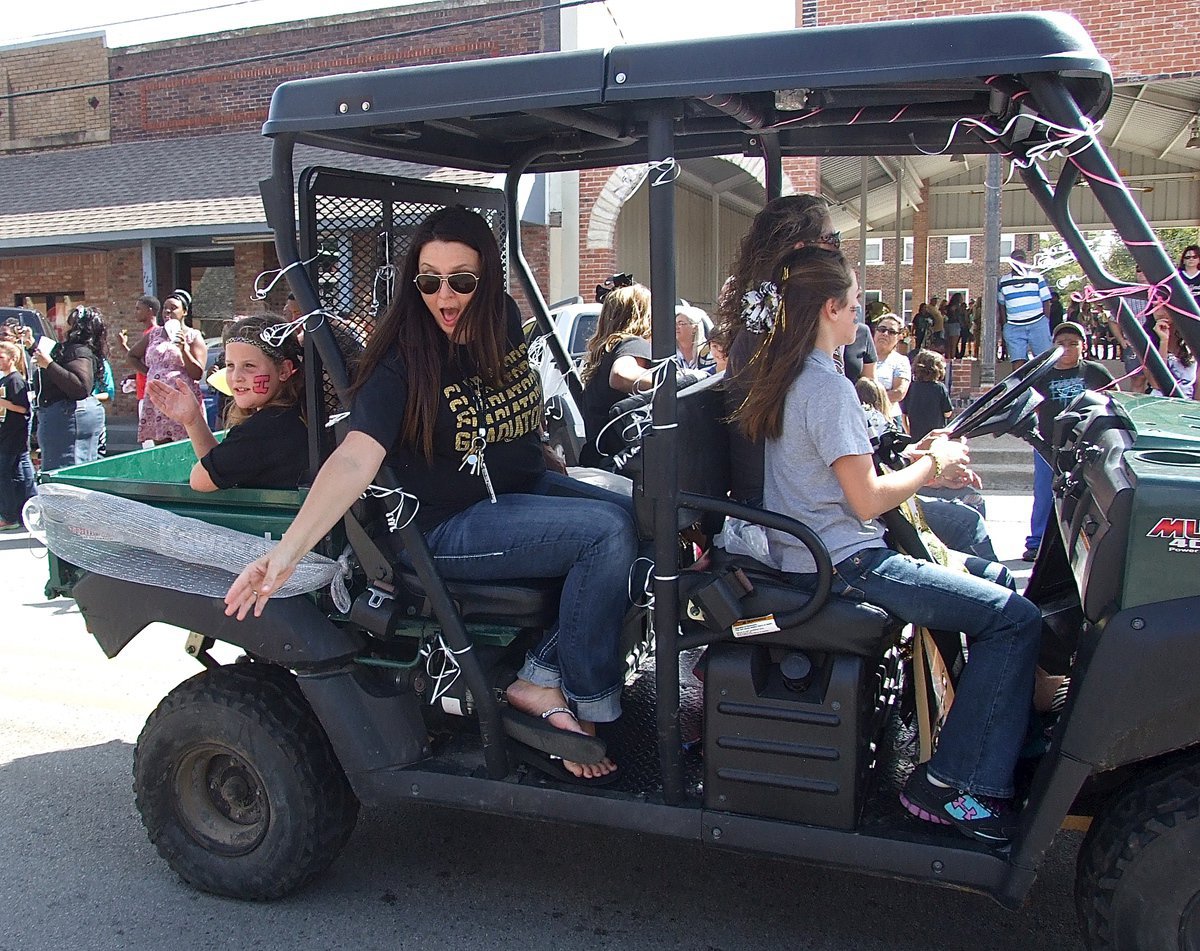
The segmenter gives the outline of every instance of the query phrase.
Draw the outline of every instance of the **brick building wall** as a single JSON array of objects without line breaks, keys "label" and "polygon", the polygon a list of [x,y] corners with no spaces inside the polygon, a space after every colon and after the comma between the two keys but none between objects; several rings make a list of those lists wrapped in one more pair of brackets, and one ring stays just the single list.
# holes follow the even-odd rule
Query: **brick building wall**
[{"label": "brick building wall", "polygon": [[[126,329],[132,341],[142,330],[130,320],[132,302],[142,293],[141,257],[139,248],[103,252],[0,258],[0,299],[7,304],[25,295],[32,296],[36,309],[45,310],[38,296],[68,290],[84,290],[84,298],[73,301],[98,308],[104,316],[109,330],[108,357],[113,367],[114,377],[117,381],[133,372],[118,339],[119,330]],[[135,400],[118,392],[112,411],[119,413],[135,410]]]},{"label": "brick building wall", "polygon": [[[109,137],[109,93],[106,87],[98,86],[55,93],[9,99],[0,103],[0,151],[23,151],[105,142]],[[108,52],[102,37],[94,36],[73,41],[48,44],[27,44],[0,51],[0,87],[8,94],[104,80],[108,77]]]},{"label": "brick building wall", "polygon": [[[973,300],[983,293],[986,274],[983,269],[984,253],[984,236],[970,235],[970,260],[966,263],[948,260],[948,236],[936,235],[928,237],[923,264],[917,265],[918,253],[915,241],[911,262],[900,261],[901,290],[913,291],[914,309],[922,301],[934,296],[945,300],[949,290],[967,290],[969,300]],[[864,291],[881,291],[881,298],[899,314],[902,302],[895,294],[895,267],[898,244],[893,237],[880,238],[882,246],[882,263],[867,263]],[[857,270],[860,266],[861,254],[858,240],[843,237],[842,250]],[[1014,247],[1036,252],[1038,243],[1035,235],[1016,235]],[[926,278],[923,290],[914,286],[914,274],[919,269],[924,271]]]},{"label": "brick building wall", "polygon": [[[1185,77],[1195,74],[1200,58],[1200,34],[1189,28],[1195,9],[1177,0],[1134,6],[1119,0],[1067,0],[1052,5],[1053,9],[1071,14],[1086,27],[1101,53],[1109,59],[1114,77],[1119,79]],[[943,15],[1047,10],[1049,6],[1042,0],[977,0],[967,3],[962,0],[874,0],[866,6],[856,0],[818,0],[817,14],[818,26]],[[802,23],[801,10],[804,0],[797,0],[796,23]]]},{"label": "brick building wall", "polygon": [[418,30],[512,10],[520,5],[479,0],[458,0],[454,3],[405,8],[393,16],[380,16],[375,12],[326,18],[316,22],[239,30],[127,48],[113,53],[108,68],[113,79],[181,70],[256,56],[270,57],[261,62],[151,78],[115,86],[112,107],[112,135],[114,142],[255,129],[265,120],[271,95],[277,85],[292,79],[421,63],[445,62],[558,49],[557,15],[542,12],[542,0],[525,0],[529,15],[480,26],[465,25],[418,36],[385,39],[319,52],[288,53],[325,45]]}]

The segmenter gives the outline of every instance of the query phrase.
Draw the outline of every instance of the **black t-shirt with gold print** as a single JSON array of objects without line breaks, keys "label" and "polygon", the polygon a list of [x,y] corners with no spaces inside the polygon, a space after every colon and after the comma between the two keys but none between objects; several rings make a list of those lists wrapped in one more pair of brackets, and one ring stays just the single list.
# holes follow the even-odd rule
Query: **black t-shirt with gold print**
[{"label": "black t-shirt with gold print", "polygon": [[350,430],[363,432],[387,449],[387,464],[392,466],[404,490],[421,500],[415,523],[425,533],[453,515],[490,496],[480,469],[469,461],[482,431],[482,457],[496,495],[527,491],[546,469],[540,443],[542,404],[539,377],[530,365],[516,304],[509,298],[506,317],[508,345],[503,384],[495,389],[487,387],[465,359],[452,360],[448,339],[443,363],[442,386],[434,427],[432,460],[426,460],[419,448],[402,443],[400,436],[408,392],[407,369],[395,352],[380,363],[356,394],[349,422]]}]

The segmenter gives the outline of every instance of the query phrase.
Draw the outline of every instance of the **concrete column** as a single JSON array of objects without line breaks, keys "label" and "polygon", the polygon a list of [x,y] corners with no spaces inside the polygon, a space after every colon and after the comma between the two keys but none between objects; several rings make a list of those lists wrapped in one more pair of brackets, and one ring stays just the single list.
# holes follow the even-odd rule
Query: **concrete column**
[{"label": "concrete column", "polygon": [[921,204],[914,210],[913,229],[914,244],[912,268],[912,280],[914,313],[920,304],[928,300],[928,246],[929,230],[928,219],[930,198],[928,183],[922,180],[920,191]]},{"label": "concrete column", "polygon": [[[859,252],[860,256],[859,273],[859,280],[860,292],[867,287],[866,258],[866,247],[867,233],[868,163],[872,160],[863,155],[860,160],[859,231]],[[862,303],[864,315],[865,313],[865,298]]]},{"label": "concrete column", "polygon": [[157,272],[155,251],[153,241],[149,239],[143,239],[141,243],[142,277],[142,285],[143,295],[157,296]]},{"label": "concrete column", "polygon": [[980,387],[989,388],[996,380],[997,319],[998,276],[1000,251],[1000,234],[1002,223],[1001,157],[993,152],[988,155],[985,183],[985,232],[984,285],[981,320],[981,339],[978,343],[980,352]]}]

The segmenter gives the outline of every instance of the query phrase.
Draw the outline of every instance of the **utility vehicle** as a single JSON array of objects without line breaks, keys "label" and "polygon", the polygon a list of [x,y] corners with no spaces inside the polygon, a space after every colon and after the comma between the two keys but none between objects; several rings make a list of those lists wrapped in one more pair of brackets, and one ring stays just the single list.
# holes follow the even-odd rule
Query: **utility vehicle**
[{"label": "utility vehicle", "polygon": [[[386,559],[383,520],[364,502],[323,545],[328,556],[351,550],[353,608],[340,613],[325,594],[271,601],[261,619],[229,620],[219,599],[123,581],[52,562],[51,591],[74,596],[99,645],[112,657],[153,620],[194,631],[188,644],[206,669],[172,691],[149,720],[136,748],[135,798],[151,839],[172,869],[199,889],[253,900],[280,897],[315,877],[344,848],[361,804],[408,801],[620,828],[985,893],[1012,907],[1022,902],[1056,833],[1069,813],[1094,817],[1079,856],[1077,902],[1083,932],[1091,948],[1200,948],[1200,410],[1185,399],[1084,395],[1043,440],[1057,470],[1055,515],[1027,589],[1045,615],[1045,642],[1069,663],[1070,692],[1047,749],[1023,780],[1020,833],[1005,852],[907,817],[895,793],[913,764],[894,737],[924,672],[910,659],[911,635],[880,609],[828,596],[829,554],[801,521],[731,503],[718,380],[683,392],[658,388],[634,486],[640,531],[655,544],[652,599],[629,623],[630,678],[621,719],[600,738],[622,769],[621,783],[604,789],[563,786],[522,765],[527,748],[568,755],[567,740],[514,719],[499,697],[531,633],[551,622],[558,599],[554,584],[452,584],[439,579],[421,534],[397,519],[412,568]],[[694,157],[747,153],[765,158],[767,196],[781,192],[781,156],[1002,152],[1101,290],[1120,285],[1099,267],[1070,216],[1069,192],[1085,180],[1152,283],[1168,279],[1184,337],[1200,352],[1196,307],[1093,134],[1113,94],[1109,68],[1077,21],[1060,14],[1006,14],[907,21],[402,68],[289,82],[277,88],[263,132],[273,140],[273,172],[262,193],[282,263],[306,261],[332,239],[353,250],[350,279],[364,306],[350,318],[366,327],[378,269],[402,255],[413,223],[441,204],[478,208],[503,236],[511,280],[548,334],[546,305],[521,252],[516,199],[521,174],[648,163],[654,356],[674,353],[674,163]],[[123,494],[255,533],[280,531],[304,494],[237,491],[200,498],[186,490],[183,447],[170,447],[62,471],[49,478]],[[681,571],[679,529],[728,515],[793,532],[813,548],[827,583],[810,599],[762,567],[717,560],[707,570]],[[325,423],[343,408],[348,340],[317,315],[306,335],[313,462],[326,457],[339,434]],[[1044,354],[962,413],[958,432],[1030,431],[1031,387],[1055,356]],[[508,175],[504,193],[337,170],[339,152]],[[1119,303],[1120,320],[1164,393],[1172,381],[1130,309]],[[322,308],[314,266],[286,274],[305,313]],[[296,143],[329,149],[329,166],[292,170]],[[216,640],[242,649],[242,663],[220,666],[208,650]],[[461,666],[449,686],[422,650]],[[557,335],[548,335],[571,388],[579,385]],[[708,648],[703,686],[688,673],[700,647]],[[1050,165],[1036,158],[1056,143],[1072,154]],[[942,636],[951,680],[958,646]]]}]

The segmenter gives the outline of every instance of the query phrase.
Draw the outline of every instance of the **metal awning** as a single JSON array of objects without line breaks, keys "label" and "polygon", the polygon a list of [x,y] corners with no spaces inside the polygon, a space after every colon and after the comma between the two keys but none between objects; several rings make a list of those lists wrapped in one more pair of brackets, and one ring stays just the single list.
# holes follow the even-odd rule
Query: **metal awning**
[{"label": "metal awning", "polygon": [[[1129,82],[1116,87],[1099,135],[1147,218],[1156,227],[1187,227],[1200,225],[1200,148],[1187,147],[1200,107],[1200,78]],[[913,209],[920,205],[920,180],[929,183],[929,234],[979,234],[983,229],[984,158],[955,150],[932,156],[870,157],[867,169],[868,188],[867,209],[868,231],[886,236],[895,230],[895,179],[902,174],[903,184],[900,231],[911,234]],[[842,231],[855,232],[859,224],[861,166],[858,156],[821,159],[822,193],[835,205],[835,225]],[[1049,230],[1050,225],[1021,182],[1015,179],[1005,188],[1002,206],[1003,230],[1012,233]],[[1078,223],[1086,230],[1107,230],[1113,227],[1097,203],[1080,190],[1072,201]],[[1052,179],[1056,178],[1062,163],[1056,160],[1048,165]]]}]

